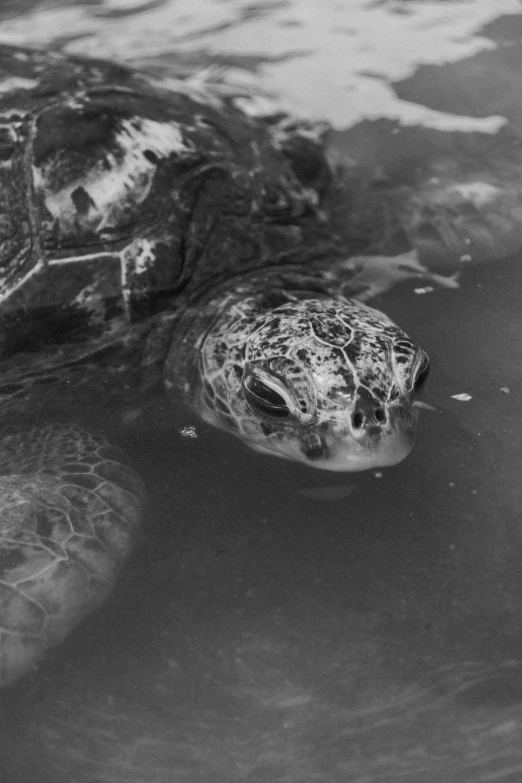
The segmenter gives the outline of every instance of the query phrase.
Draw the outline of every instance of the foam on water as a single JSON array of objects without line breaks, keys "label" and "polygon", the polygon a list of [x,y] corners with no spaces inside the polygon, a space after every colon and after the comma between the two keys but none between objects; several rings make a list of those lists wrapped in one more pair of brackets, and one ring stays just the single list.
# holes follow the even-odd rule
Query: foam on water
[{"label": "foam on water", "polygon": [[2,23],[1,42],[39,46],[58,42],[71,52],[137,62],[146,58],[160,60],[163,54],[203,52],[219,61],[236,62],[236,67],[228,69],[224,79],[241,87],[262,92],[296,114],[329,120],[336,127],[349,127],[364,118],[389,117],[408,125],[422,124],[439,130],[494,133],[506,122],[499,116],[470,117],[437,111],[398,98],[390,82],[410,76],[419,65],[454,62],[496,45],[479,33],[483,26],[499,16],[499,4],[503,14],[522,14],[519,0],[464,0],[441,4],[433,0],[403,3],[393,1],[376,3],[369,0],[268,2],[254,6],[247,0],[235,0],[225,3],[214,0],[179,0],[174,3],[141,3],[136,0],[105,0],[102,4],[45,8]]}]

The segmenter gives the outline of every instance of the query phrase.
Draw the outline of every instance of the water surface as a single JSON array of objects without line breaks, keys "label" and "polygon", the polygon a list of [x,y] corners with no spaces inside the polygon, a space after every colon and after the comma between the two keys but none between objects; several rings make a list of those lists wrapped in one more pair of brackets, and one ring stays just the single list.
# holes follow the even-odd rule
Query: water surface
[{"label": "water surface", "polygon": [[[522,776],[522,691],[521,462],[522,422],[521,137],[522,8],[518,2],[381,0],[247,2],[243,0],[30,2],[3,5],[0,41],[57,46],[71,52],[114,57],[147,68],[165,79],[181,74],[211,81],[215,87],[243,95],[252,111],[276,104],[309,118],[329,120],[331,152],[347,166],[344,201],[335,218],[355,254],[403,255],[446,278],[458,273],[459,288],[402,273],[402,279],[371,302],[403,326],[431,354],[433,367],[425,399],[435,410],[423,411],[417,447],[404,463],[392,469],[333,476],[258,455],[166,403],[144,412],[122,434],[149,485],[150,495],[144,540],[107,606],[90,619],[36,673],[3,698],[1,778],[9,783],[186,783],[325,783],[518,781]],[[180,428],[194,423],[198,438],[181,437]]]}]

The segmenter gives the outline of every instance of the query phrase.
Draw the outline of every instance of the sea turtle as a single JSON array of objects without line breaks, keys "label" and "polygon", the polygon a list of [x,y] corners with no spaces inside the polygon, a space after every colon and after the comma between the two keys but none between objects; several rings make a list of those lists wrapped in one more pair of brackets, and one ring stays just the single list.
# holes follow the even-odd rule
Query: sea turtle
[{"label": "sea turtle", "polygon": [[[255,449],[331,470],[358,470],[399,462],[411,449],[415,419],[414,405],[428,374],[428,357],[387,316],[342,294],[344,249],[333,235],[325,205],[332,176],[321,145],[303,126],[252,119],[227,100],[178,81],[167,84],[115,64],[0,46],[0,416],[0,685],[12,684],[109,594],[117,573],[137,537],[144,499],[143,484],[125,456],[103,433],[103,412],[161,388],[185,401],[207,421],[236,435]],[[85,428],[95,408],[101,431]]]}]

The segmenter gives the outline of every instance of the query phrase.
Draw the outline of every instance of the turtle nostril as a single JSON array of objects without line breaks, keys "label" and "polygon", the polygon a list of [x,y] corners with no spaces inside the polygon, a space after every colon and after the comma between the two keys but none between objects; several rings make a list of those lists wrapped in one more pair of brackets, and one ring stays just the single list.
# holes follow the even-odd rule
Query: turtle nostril
[{"label": "turtle nostril", "polygon": [[375,417],[376,421],[380,423],[384,423],[386,419],[386,416],[384,411],[382,408],[378,408],[375,412]]},{"label": "turtle nostril", "polygon": [[363,426],[364,420],[364,418],[361,412],[357,411],[352,415],[352,424],[354,428],[355,429],[359,429]]},{"label": "turtle nostril", "polygon": [[386,414],[383,408],[375,408],[370,411],[367,418],[364,413],[359,410],[354,412],[352,415],[352,426],[354,430],[361,430],[364,426],[370,435],[379,432],[382,426],[386,421]]}]

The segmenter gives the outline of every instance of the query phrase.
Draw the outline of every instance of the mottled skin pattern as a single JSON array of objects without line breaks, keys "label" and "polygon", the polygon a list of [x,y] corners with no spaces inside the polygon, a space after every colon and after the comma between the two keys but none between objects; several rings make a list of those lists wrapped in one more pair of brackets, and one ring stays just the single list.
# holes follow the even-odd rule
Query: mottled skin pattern
[{"label": "mottled skin pattern", "polygon": [[214,424],[237,435],[254,448],[331,470],[355,470],[398,462],[411,448],[414,424],[413,405],[427,375],[427,357],[385,315],[340,295],[349,274],[344,250],[331,228],[327,202],[332,176],[320,143],[306,126],[249,119],[229,102],[174,81],[167,85],[113,64],[0,46],[0,416],[8,428],[0,444],[0,686],[14,682],[110,592],[116,574],[130,552],[140,523],[143,489],[139,477],[102,437],[85,432],[81,405],[100,413],[164,385]]},{"label": "mottled skin pattern", "polygon": [[[184,334],[183,343],[167,360],[167,386],[174,388],[173,377],[205,420],[226,430],[235,432],[255,449],[330,470],[360,470],[401,461],[412,449],[416,416],[413,404],[420,394],[428,374],[428,357],[385,315],[357,301],[320,292],[271,287],[268,275],[240,286],[205,303],[191,319],[189,334]],[[187,366],[177,375],[173,369],[182,363],[188,346]],[[204,327],[210,311],[218,314],[207,332]]]}]

